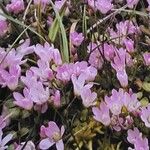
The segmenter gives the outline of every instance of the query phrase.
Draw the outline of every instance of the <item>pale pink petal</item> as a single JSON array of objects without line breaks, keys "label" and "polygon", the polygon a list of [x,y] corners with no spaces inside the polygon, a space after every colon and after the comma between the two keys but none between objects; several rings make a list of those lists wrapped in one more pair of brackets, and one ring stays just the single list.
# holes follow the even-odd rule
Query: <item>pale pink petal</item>
[{"label": "pale pink petal", "polygon": [[64,144],[62,140],[63,139],[59,140],[56,144],[56,146],[57,150],[64,150]]},{"label": "pale pink petal", "polygon": [[51,139],[48,138],[46,138],[42,140],[39,144],[39,148],[42,150],[46,150],[51,147],[51,146],[55,144],[56,143],[49,140]]},{"label": "pale pink petal", "polygon": [[2,141],[1,145],[4,146],[6,145],[4,144],[6,144],[13,138],[13,134],[9,134],[3,138]]},{"label": "pale pink petal", "polygon": [[65,131],[65,129],[63,125],[61,128],[61,135],[62,137]]}]

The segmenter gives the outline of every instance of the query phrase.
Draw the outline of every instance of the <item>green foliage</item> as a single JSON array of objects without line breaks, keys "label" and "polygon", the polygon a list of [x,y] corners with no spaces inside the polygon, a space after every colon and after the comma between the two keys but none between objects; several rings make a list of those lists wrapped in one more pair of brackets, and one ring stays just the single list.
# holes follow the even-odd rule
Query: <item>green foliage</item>
[{"label": "green foliage", "polygon": [[[59,13],[56,9],[54,3],[50,0],[51,4],[56,15],[56,20],[55,20],[53,25],[52,23],[52,26],[49,31],[49,36],[50,40],[54,41],[58,32],[58,27],[60,28],[62,41],[62,48],[61,52],[63,61],[65,62],[69,62],[69,57],[68,42],[66,32],[64,26],[62,22],[62,18],[63,14],[64,13],[66,9],[65,5],[65,1],[64,3],[64,7],[62,9],[61,16]],[[54,31],[51,30],[54,29]]]}]

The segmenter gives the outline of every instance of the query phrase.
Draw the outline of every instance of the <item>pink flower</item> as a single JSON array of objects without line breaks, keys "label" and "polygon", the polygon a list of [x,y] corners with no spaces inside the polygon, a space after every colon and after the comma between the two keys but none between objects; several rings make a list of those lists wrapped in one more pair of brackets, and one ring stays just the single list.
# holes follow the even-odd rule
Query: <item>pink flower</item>
[{"label": "pink flower", "polygon": [[29,88],[33,86],[37,81],[37,75],[36,77],[32,70],[27,70],[26,72],[26,76],[21,76],[21,81],[24,83],[27,88]]},{"label": "pink flower", "polygon": [[15,104],[18,106],[23,108],[27,110],[31,110],[33,106],[33,102],[30,98],[29,91],[27,88],[24,88],[23,92],[24,96],[21,96],[23,95],[17,92],[14,92],[13,95],[15,100],[14,103]]},{"label": "pink flower", "polygon": [[132,144],[134,144],[136,142],[137,138],[142,138],[142,133],[139,132],[138,128],[134,128],[133,130],[129,129],[127,133],[128,133],[128,135],[127,140]]},{"label": "pink flower", "polygon": [[126,46],[126,50],[130,53],[133,53],[135,51],[134,46],[134,41],[131,39],[127,39],[127,38],[123,40],[124,45]]},{"label": "pink flower", "polygon": [[124,49],[120,48],[120,49],[116,51],[116,56],[114,58],[114,62],[111,62],[111,66],[115,69],[117,73],[117,77],[121,85],[121,86],[126,87],[128,84],[128,78],[125,68],[126,63],[125,65],[126,57],[126,51]]},{"label": "pink flower", "polygon": [[[108,31],[113,41],[118,44],[124,44],[124,40],[126,40],[128,35],[135,34],[136,34],[140,32],[139,27],[135,24],[133,24],[133,22],[129,20],[124,20],[126,21],[122,21],[116,24],[116,31],[112,30],[114,29],[108,28]],[[128,47],[129,49],[129,46],[127,43]]]},{"label": "pink flower", "polygon": [[[77,62],[74,64],[74,68],[73,66],[70,66],[70,68],[73,67],[73,75],[74,73],[77,77],[78,76],[82,73],[85,72],[83,73],[87,72],[84,70],[87,70],[88,66],[88,63],[85,61],[80,61],[82,62]],[[88,70],[88,72],[89,72],[89,71]],[[95,71],[94,72],[95,74]]]},{"label": "pink flower", "polygon": [[137,95],[135,94],[130,94],[126,92],[125,91],[124,96],[122,100],[124,105],[129,112],[134,112],[132,113],[137,112],[141,105],[140,101],[137,99]]},{"label": "pink flower", "polygon": [[119,89],[118,93],[117,91],[113,89],[112,92],[112,96],[111,97],[105,96],[105,101],[107,105],[107,106],[110,110],[112,113],[112,114],[117,115],[121,114],[121,110],[123,106],[123,104],[122,100],[124,96],[124,92],[123,89]]},{"label": "pink flower", "polygon": [[149,66],[150,64],[150,53],[149,52],[145,52],[143,55],[144,59],[146,65]]},{"label": "pink flower", "polygon": [[48,108],[48,104],[46,103],[44,103],[39,105],[37,104],[34,105],[34,110],[35,110],[41,113],[45,113],[46,112]]},{"label": "pink flower", "polygon": [[88,5],[93,9],[96,10],[96,7],[95,2],[97,1],[93,0],[86,0],[88,1]]},{"label": "pink flower", "polygon": [[128,20],[124,20],[126,21],[118,22],[120,23],[116,24],[117,32],[118,36],[125,36],[129,34],[136,34],[137,33],[139,29],[138,26],[134,25],[132,21]]},{"label": "pink flower", "polygon": [[[0,30],[1,28],[0,33],[0,37],[3,37],[6,33],[8,29],[8,24],[5,17],[1,15],[0,16]],[[3,12],[0,8],[0,13],[4,14],[3,13]]]},{"label": "pink flower", "polygon": [[64,4],[65,0],[55,0],[55,9],[56,7],[57,11],[61,11],[60,10]]},{"label": "pink flower", "polygon": [[88,81],[93,81],[95,78],[97,74],[97,72],[96,68],[95,68],[91,66],[88,67],[88,63],[85,61],[80,61],[82,62],[77,62],[74,64],[72,63],[68,64],[64,64],[61,66],[57,68],[57,73],[56,75],[57,79],[58,79],[64,82],[65,83],[69,81],[70,81],[72,75],[74,74],[74,76],[78,77],[79,75],[84,74],[85,74],[85,80]]},{"label": "pink flower", "polygon": [[54,72],[50,69],[49,64],[50,63],[42,60],[38,60],[37,62],[38,68],[36,67],[31,67],[30,70],[33,71],[34,75],[38,77],[38,79],[39,77],[41,81],[43,81],[52,80],[54,76],[53,73]]},{"label": "pink flower", "polygon": [[[107,30],[109,33],[111,38],[114,43],[120,44],[120,39],[122,38],[118,35],[119,34],[112,29],[113,28],[108,27],[108,30]],[[121,38],[118,38],[119,37]]]},{"label": "pink flower", "polygon": [[19,44],[22,44],[16,48],[17,54],[17,56],[22,58],[26,55],[32,54],[34,51],[35,46],[34,45],[30,46],[30,39],[25,39],[27,40],[23,40],[19,41]]},{"label": "pink flower", "polygon": [[117,77],[122,87],[126,87],[128,84],[128,78],[127,74],[125,70],[121,70],[123,71],[118,71],[117,73]]},{"label": "pink flower", "polygon": [[41,130],[40,135],[42,135],[41,137],[43,138],[44,137],[39,144],[39,148],[43,150],[47,150],[48,149],[55,144],[56,144],[56,146],[57,150],[64,150],[64,144],[62,140],[62,136],[63,136],[65,130],[63,125],[61,128],[62,129],[59,129],[56,123],[52,121],[51,120],[48,124],[48,127],[42,126],[41,125]]},{"label": "pink flower", "polygon": [[133,60],[130,54],[128,53],[126,53],[126,64],[128,67],[132,67],[133,65]]},{"label": "pink flower", "polygon": [[133,8],[135,4],[136,6],[139,1],[140,0],[138,0],[126,0],[127,2],[127,4],[129,8]]},{"label": "pink flower", "polygon": [[131,112],[134,116],[134,113],[138,111],[141,104],[140,103],[137,99],[136,94],[130,94],[126,92],[125,93],[123,89],[119,89],[119,91],[118,91],[114,89],[112,90],[112,94],[110,97],[106,96],[105,97],[105,102],[101,102],[99,108],[95,107],[92,110],[95,116],[94,115],[94,119],[95,119],[100,122],[108,126],[109,124],[111,128],[117,131],[120,131],[121,129],[125,130],[129,128],[133,123],[133,119],[132,116],[128,115],[129,116],[124,116],[124,110],[128,112],[129,113]]},{"label": "pink flower", "polygon": [[81,91],[81,96],[83,105],[86,107],[88,107],[93,106],[95,101],[97,97],[97,93],[95,92],[91,92],[90,87],[87,85],[83,87]]},{"label": "pink flower", "polygon": [[71,34],[70,32],[70,36],[72,44],[76,46],[80,46],[81,44],[84,39],[83,33],[72,32]]},{"label": "pink flower", "polygon": [[96,7],[101,13],[105,14],[113,8],[113,4],[112,3],[111,4],[112,0],[97,0],[95,3]]},{"label": "pink flower", "polygon": [[60,102],[61,96],[60,98],[61,94],[60,96],[60,91],[58,90],[57,89],[52,97],[51,95],[51,100],[53,101],[54,105],[54,106],[59,107],[60,107],[61,103]]},{"label": "pink flower", "polygon": [[92,111],[94,115],[94,119],[102,123],[107,126],[111,123],[110,116],[110,114],[109,109],[105,103],[106,102],[101,102],[99,107],[94,107],[93,106]]},{"label": "pink flower", "polygon": [[144,150],[149,150],[149,145],[148,140],[145,136],[145,138],[141,138],[137,139],[137,140],[134,145],[135,146],[135,150],[139,150],[137,149]]},{"label": "pink flower", "polygon": [[133,130],[129,129],[127,133],[128,133],[128,135],[127,139],[130,143],[134,145],[135,149],[136,150],[149,150],[148,141],[148,139],[147,138],[142,136],[142,133],[137,129],[139,128],[134,128]]},{"label": "pink flower", "polygon": [[143,107],[141,110],[141,115],[140,116],[142,120],[145,124],[146,127],[150,128],[150,105],[146,106],[148,107]]},{"label": "pink flower", "polygon": [[2,64],[1,62],[0,67],[4,69],[7,68],[8,68],[13,65],[13,66],[18,65],[20,65],[22,63],[21,59],[23,59],[19,56],[18,56],[15,50],[16,49],[12,49],[7,55],[7,51],[6,53],[5,49],[0,48],[1,52],[0,50],[0,61],[2,61]]},{"label": "pink flower", "polygon": [[83,72],[83,73],[85,76],[86,81],[94,81],[95,78],[97,74],[97,69],[94,67],[90,66],[86,68],[85,69]]},{"label": "pink flower", "polygon": [[[55,9],[56,7],[57,11],[60,11],[65,4],[67,4],[67,6],[71,6],[70,5],[70,1],[62,0],[55,0]],[[68,7],[67,7],[65,11],[65,12],[66,17],[69,13],[69,11]]]},{"label": "pink flower", "polygon": [[148,7],[148,11],[150,11],[150,0],[147,0],[147,2],[149,6]]},{"label": "pink flower", "polygon": [[5,150],[9,147],[6,145],[13,137],[13,135],[11,134],[9,134],[2,139],[2,138],[3,133],[1,129],[0,131],[0,146],[1,150]]},{"label": "pink flower", "polygon": [[34,0],[34,4],[38,4],[42,3],[46,4],[50,3],[49,0]]},{"label": "pink flower", "polygon": [[121,131],[122,127],[124,130],[123,122],[124,124],[124,119],[121,117],[114,115],[112,115],[111,118],[111,128],[118,132]]},{"label": "pink flower", "polygon": [[4,117],[4,116],[1,115],[0,118],[0,130],[1,130],[6,127],[6,121]]},{"label": "pink flower", "polygon": [[38,55],[40,59],[44,61],[49,62],[53,61],[56,65],[61,65],[62,63],[61,55],[60,54],[59,50],[54,48],[47,43],[45,43],[44,46],[43,46],[39,44],[36,45],[34,50],[37,55]]},{"label": "pink flower", "polygon": [[0,33],[0,37],[3,37],[6,33],[8,29],[8,25],[6,20],[1,20],[0,18],[0,30],[1,28]]},{"label": "pink flower", "polygon": [[18,81],[21,74],[21,69],[19,65],[15,66],[10,66],[9,71],[7,71],[3,69],[0,68],[0,83],[3,87],[8,86],[9,89],[14,90],[16,89],[18,85]]},{"label": "pink flower", "polygon": [[110,45],[106,43],[104,43],[104,48],[103,47],[102,50],[101,49],[103,55],[103,49],[104,49],[104,55],[107,60],[110,61],[114,58],[115,53],[115,49],[117,49],[112,45],[110,43]]},{"label": "pink flower", "polygon": [[57,71],[56,78],[64,82],[64,83],[68,83],[66,82],[70,81],[71,77],[72,73],[73,75],[74,69],[74,64],[71,63],[69,64],[64,63],[63,65],[57,68]]},{"label": "pink flower", "polygon": [[97,44],[93,43],[90,43],[88,47],[88,52],[90,52],[89,60],[88,61],[91,65],[92,66],[98,69],[101,69],[103,64],[103,60],[100,52],[102,50],[99,48],[97,48]]},{"label": "pink flower", "polygon": [[29,87],[29,92],[30,92],[29,96],[32,101],[38,105],[41,105],[47,102],[48,101],[50,96],[49,87],[44,87],[44,85],[39,81],[38,81],[34,83],[33,82],[32,87]]},{"label": "pink flower", "polygon": [[13,13],[17,14],[24,10],[25,8],[23,0],[11,0],[11,4],[7,4],[6,8],[9,12],[13,12]]},{"label": "pink flower", "polygon": [[47,19],[47,24],[49,28],[51,26],[53,22],[53,18],[50,16],[48,16]]},{"label": "pink flower", "polygon": [[30,40],[28,39],[23,43],[24,44],[20,43],[21,45],[15,50],[16,49],[12,49],[8,52],[7,53],[7,49],[0,48],[0,63],[1,61],[0,68],[0,85],[2,85],[2,87],[8,86],[9,89],[14,90],[18,85],[18,81],[21,74],[21,69],[20,65],[26,62],[26,60],[22,60],[24,56],[33,52],[33,47],[35,46],[29,46],[30,42]]},{"label": "pink flower", "polygon": [[74,93],[76,96],[80,96],[81,92],[81,91],[83,88],[85,84],[85,78],[84,74],[79,75],[78,79],[74,74],[71,76],[72,84],[73,82]]}]

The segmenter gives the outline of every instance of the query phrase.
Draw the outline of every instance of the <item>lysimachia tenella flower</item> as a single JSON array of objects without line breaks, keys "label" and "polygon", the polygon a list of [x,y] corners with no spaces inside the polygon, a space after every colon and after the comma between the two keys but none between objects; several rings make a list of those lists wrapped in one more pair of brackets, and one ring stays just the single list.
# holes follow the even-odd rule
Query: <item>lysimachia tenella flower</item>
[{"label": "lysimachia tenella flower", "polygon": [[6,150],[8,147],[8,145],[6,145],[11,139],[12,141],[13,136],[14,135],[10,133],[3,138],[2,139],[3,133],[1,129],[0,130],[0,149],[2,150]]},{"label": "lysimachia tenella flower", "polygon": [[128,38],[127,38],[123,40],[124,46],[125,44],[126,50],[130,53],[131,53],[135,52],[134,43],[134,41],[132,39]]},{"label": "lysimachia tenella flower", "polygon": [[52,61],[57,65],[61,65],[62,63],[62,61],[60,53],[58,49],[54,48],[55,47],[48,45],[50,44],[46,42],[43,47],[41,44],[37,44],[35,47],[34,51],[36,54],[37,55],[38,55],[40,59],[46,62],[50,62]]},{"label": "lysimachia tenella flower", "polygon": [[93,106],[95,101],[97,97],[97,93],[96,92],[92,92],[89,85],[85,85],[82,89],[81,92],[81,96],[82,102],[85,107],[88,107]]},{"label": "lysimachia tenella flower", "polygon": [[7,4],[6,8],[9,12],[13,12],[13,13],[17,14],[21,12],[25,9],[24,1],[22,0],[11,0],[11,3],[9,4]]},{"label": "lysimachia tenella flower", "polygon": [[23,92],[24,96],[18,92],[14,92],[13,95],[15,100],[14,103],[15,104],[18,106],[23,108],[27,110],[31,110],[33,106],[33,102],[30,97],[29,92],[30,91],[26,88],[24,88]]},{"label": "lysimachia tenella flower", "polygon": [[101,102],[99,106],[100,107],[94,107],[93,106],[92,111],[94,115],[94,117],[93,115],[94,119],[102,123],[106,126],[110,125],[111,121],[110,116],[110,112],[108,107],[105,102]]},{"label": "lysimachia tenella flower", "polygon": [[103,64],[103,59],[101,54],[100,47],[99,48],[98,44],[94,43],[90,43],[88,47],[87,46],[88,50],[88,54],[89,52],[90,54],[88,62],[90,63],[90,65],[98,69],[101,69]]},{"label": "lysimachia tenella flower", "polygon": [[140,1],[138,0],[126,0],[127,1],[127,5],[129,8],[133,8],[136,4],[137,6],[137,3]]},{"label": "lysimachia tenella flower", "polygon": [[[127,129],[134,123],[131,115],[128,115],[131,113],[136,116],[139,112],[141,105],[137,98],[135,94],[131,93],[124,92],[123,88],[118,90],[120,91],[116,91],[115,89],[112,90],[112,94],[110,97],[106,96],[105,97],[105,101],[100,103],[100,106],[98,107],[93,107],[92,110],[94,115],[94,119],[98,121],[107,126],[109,126],[108,125],[114,129],[114,130],[119,131],[122,129]],[[123,115],[126,114],[125,116]]]},{"label": "lysimachia tenella flower", "polygon": [[[144,138],[141,132],[140,132],[138,128],[134,127],[133,131],[132,129],[129,129],[127,132],[128,136],[127,137],[128,142],[134,145],[135,150],[149,150],[148,140],[145,136]],[[132,148],[128,148],[128,150],[130,149]]]},{"label": "lysimachia tenella flower", "polygon": [[86,61],[82,61],[80,62],[72,63],[66,64],[68,63],[65,63],[61,66],[57,68],[57,71],[56,78],[60,80],[64,83],[66,83],[70,81],[72,77],[73,75],[74,77],[72,78],[76,78],[78,77],[82,74],[84,74],[84,77],[86,81],[93,81],[95,78],[97,74],[97,72],[96,68],[92,66],[88,66],[87,62]]},{"label": "lysimachia tenella flower", "polygon": [[148,6],[147,10],[148,9],[149,12],[150,10],[150,0],[147,0]]},{"label": "lysimachia tenella flower", "polygon": [[25,63],[26,61],[27,60],[22,60],[24,56],[33,52],[33,46],[29,46],[30,43],[29,40],[26,40],[23,44],[16,49],[13,48],[12,50],[6,49],[6,52],[4,48],[0,48],[1,52],[0,50],[0,85],[2,85],[2,87],[9,87],[9,89],[14,90],[17,88],[19,80],[21,73],[21,65]]},{"label": "lysimachia tenella flower", "polygon": [[145,52],[143,55],[144,61],[147,66],[150,66],[150,53],[149,52]]},{"label": "lysimachia tenella flower", "polygon": [[116,71],[116,75],[122,87],[126,87],[128,84],[128,76],[126,72],[126,51],[122,48],[118,49],[120,50],[116,50],[116,57],[115,55],[113,62],[112,60],[111,65]]},{"label": "lysimachia tenella flower", "polygon": [[150,128],[150,105],[149,105],[145,107],[140,108],[142,109],[141,110],[140,116],[142,120],[145,124],[146,127]]},{"label": "lysimachia tenella flower", "polygon": [[52,69],[50,67],[49,62],[47,62],[43,60],[39,59],[37,62],[38,67],[31,67],[30,70],[33,71],[34,74],[39,78],[40,78],[41,82],[42,81],[52,80],[54,77]]},{"label": "lysimachia tenella flower", "polygon": [[[6,20],[6,18],[1,15],[0,16],[0,30],[1,28],[0,33],[0,37],[3,37],[6,33],[8,29],[8,24]],[[4,13],[3,12],[0,8],[0,13]]]},{"label": "lysimachia tenella flower", "polygon": [[98,10],[103,14],[105,14],[113,8],[112,0],[96,0],[95,3],[95,5],[97,9]]},{"label": "lysimachia tenella flower", "polygon": [[84,39],[83,33],[72,32],[71,34],[70,32],[70,36],[71,42],[74,46],[80,46],[82,42]]},{"label": "lysimachia tenella flower", "polygon": [[40,135],[42,139],[39,144],[39,148],[42,150],[46,150],[48,149],[55,144],[56,144],[56,146],[57,150],[64,150],[64,144],[62,139],[63,133],[64,135],[65,129],[63,125],[60,130],[59,128],[55,122],[51,121],[48,123],[48,127],[44,127],[46,126],[42,125],[40,131]]}]

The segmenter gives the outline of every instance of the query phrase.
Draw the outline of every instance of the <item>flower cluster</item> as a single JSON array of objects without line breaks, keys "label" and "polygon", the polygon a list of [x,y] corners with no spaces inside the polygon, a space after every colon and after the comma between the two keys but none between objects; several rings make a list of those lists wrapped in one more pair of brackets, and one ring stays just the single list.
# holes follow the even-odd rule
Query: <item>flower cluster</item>
[{"label": "flower cluster", "polygon": [[[49,84],[48,83],[53,80],[54,76],[54,71],[49,64],[58,66],[58,65],[62,64],[62,62],[60,54],[58,50],[52,47],[47,43],[43,46],[39,44],[38,44],[35,46],[33,46],[33,50],[35,53],[39,58],[39,59],[37,62],[37,67],[31,67],[28,71],[27,69],[26,74],[25,76],[21,76],[21,80],[25,86],[23,90],[23,95],[18,92],[14,92],[13,95],[15,99],[15,104],[25,109],[30,110],[34,107],[34,109],[40,111],[44,113],[47,110],[48,106],[48,102],[54,101],[52,102],[55,104],[57,105],[55,106],[59,106],[60,102],[60,92],[56,89],[50,90]],[[52,96],[52,100],[51,98]]]},{"label": "flower cluster", "polygon": [[114,130],[119,131],[122,129],[127,129],[133,124],[133,120],[132,115],[135,116],[137,116],[139,112],[139,109],[141,105],[139,101],[137,99],[136,94],[124,92],[123,89],[119,89],[119,91],[117,91],[113,89],[112,91],[112,95],[110,97],[106,96],[105,97],[105,101],[100,103],[100,106],[98,107],[93,107],[92,109],[94,116],[95,119],[100,122],[107,126],[111,126]]},{"label": "flower cluster", "polygon": [[[128,137],[127,138],[128,142],[129,142],[134,145],[134,149],[136,150],[140,149],[149,150],[148,141],[149,140],[145,137],[142,137],[142,133],[137,129],[139,128],[134,128],[133,130],[129,129],[128,132]],[[131,146],[130,148],[129,146],[128,150],[132,150]]]}]

